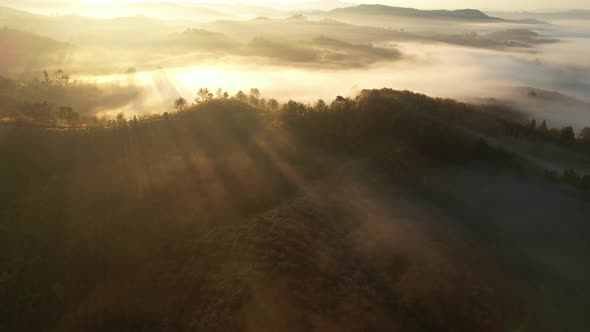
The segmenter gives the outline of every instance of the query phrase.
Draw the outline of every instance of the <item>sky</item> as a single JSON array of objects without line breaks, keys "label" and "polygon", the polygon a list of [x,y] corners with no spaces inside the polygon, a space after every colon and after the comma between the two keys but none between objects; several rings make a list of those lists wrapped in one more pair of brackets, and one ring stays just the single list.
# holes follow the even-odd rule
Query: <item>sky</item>
[{"label": "sky", "polygon": [[[532,11],[550,9],[590,9],[590,1],[588,0],[499,0],[384,0],[382,1],[374,1],[385,4],[397,6],[434,9],[445,9],[468,8],[502,10],[519,11],[524,10],[528,10]],[[358,3],[363,1],[354,1]],[[374,2],[372,1],[364,1],[367,2]]]},{"label": "sky", "polygon": [[[378,3],[396,6],[430,9],[445,9],[468,8],[504,10],[532,10],[555,9],[571,9],[575,8],[586,9],[590,9],[590,0],[489,0],[384,0],[378,1],[364,0],[343,0],[344,2],[359,3]],[[263,4],[267,3],[278,4],[301,3],[311,0],[243,0],[249,2]],[[208,0],[184,0],[196,2]],[[162,1],[160,0],[142,0],[145,1]],[[327,0],[326,2],[332,2],[332,0]],[[323,2],[317,0],[314,2]]]},{"label": "sky", "polygon": [[[555,9],[570,9],[575,8],[586,9],[590,9],[590,0],[491,0],[390,0],[372,1],[368,0],[364,1],[360,0],[344,0],[345,2],[362,3],[378,3],[397,6],[431,9],[444,9],[467,8],[504,10],[532,10]],[[308,1],[310,0],[245,0],[250,2],[263,4],[266,3],[272,3],[275,5],[283,3],[299,3]],[[201,1],[199,0],[184,0],[187,1]]]},{"label": "sky", "polygon": [[[523,11],[557,10],[572,9],[590,9],[590,0],[521,0],[517,1],[513,0],[382,0],[378,1],[364,0],[236,0],[226,1],[204,0],[126,0],[132,2],[192,2],[197,3],[202,2],[215,3],[213,2],[228,3],[235,2],[250,3],[262,5],[270,5],[274,7],[281,6],[287,7],[301,4],[306,2],[319,3],[336,3],[339,1],[353,3],[378,3],[396,6],[410,7],[424,9],[447,9],[472,8],[486,10]],[[56,4],[59,0],[2,0],[0,4],[9,4],[12,2],[16,4],[25,2],[29,4],[36,3],[41,5]],[[111,0],[62,0],[60,1],[84,4],[96,4],[119,3],[123,1]]]}]

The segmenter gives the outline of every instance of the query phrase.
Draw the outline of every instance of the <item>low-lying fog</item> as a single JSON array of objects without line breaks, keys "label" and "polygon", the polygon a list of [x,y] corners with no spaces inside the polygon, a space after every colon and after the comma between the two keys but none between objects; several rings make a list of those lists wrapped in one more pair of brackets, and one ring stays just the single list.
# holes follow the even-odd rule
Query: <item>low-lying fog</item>
[{"label": "low-lying fog", "polygon": [[[456,98],[467,101],[488,102],[504,102],[547,119],[555,125],[573,125],[578,128],[590,124],[590,95],[590,65],[587,60],[590,47],[590,38],[561,36],[571,29],[570,25],[563,31],[538,31],[542,34],[560,35],[560,42],[538,45],[530,49],[514,51],[503,51],[457,46],[442,43],[392,42],[387,45],[399,49],[404,56],[397,61],[379,62],[366,67],[352,68],[323,69],[316,67],[273,64],[260,58],[228,56],[217,59],[201,58],[188,65],[167,67],[163,65],[161,69],[139,72],[131,83],[127,75],[85,76],[84,80],[103,83],[134,84],[143,89],[143,100],[128,105],[122,111],[134,114],[153,111],[162,105],[170,106],[175,98],[181,96],[191,100],[198,88],[207,87],[211,90],[222,88],[232,94],[240,90],[248,91],[252,87],[258,87],[265,96],[285,101],[289,99],[311,102],[319,98],[330,99],[338,95],[354,95],[359,89],[387,87],[412,90],[435,96]],[[537,100],[531,100],[530,90],[545,98]]]},{"label": "low-lying fog", "polygon": [[[523,110],[539,120],[546,120],[553,126],[570,125],[579,128],[590,124],[590,65],[587,60],[590,47],[590,20],[563,20],[544,22],[533,19],[517,20],[495,18],[478,11],[469,11],[458,19],[455,12],[419,13],[413,18],[404,18],[404,9],[390,7],[388,17],[368,6],[348,9],[344,11],[312,11],[301,14],[252,6],[239,7],[246,13],[268,17],[244,18],[220,7],[204,9],[187,4],[161,3],[124,8],[148,15],[102,19],[77,16],[43,16],[0,7],[0,24],[7,26],[0,33],[0,49],[7,50],[0,60],[0,75],[23,81],[36,77],[43,80],[43,69],[52,73],[60,69],[70,74],[73,80],[138,91],[126,106],[99,111],[112,114],[119,112],[137,114],[170,110],[175,99],[182,96],[191,102],[199,88],[222,89],[232,94],[255,87],[267,98],[312,102],[320,98],[331,100],[337,95],[351,96],[361,89],[383,87],[412,90],[434,96],[455,98],[469,102],[502,104]],[[171,20],[155,15],[165,9],[176,15],[187,14],[189,18]],[[201,12],[205,18],[188,21],[193,12]],[[224,13],[224,19],[217,19],[213,12]]]}]

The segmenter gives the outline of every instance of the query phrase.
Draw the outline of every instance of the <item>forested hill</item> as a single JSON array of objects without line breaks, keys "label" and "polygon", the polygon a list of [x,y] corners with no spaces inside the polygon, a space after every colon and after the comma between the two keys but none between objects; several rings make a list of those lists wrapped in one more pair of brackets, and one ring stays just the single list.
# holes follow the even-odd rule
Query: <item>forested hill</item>
[{"label": "forested hill", "polygon": [[[292,101],[283,105],[262,98],[257,89],[231,97],[221,92],[218,97],[202,88],[194,106],[179,98],[175,104],[178,111],[128,120],[123,114],[112,120],[50,126],[31,126],[21,120],[0,128],[0,253],[0,330],[15,331],[351,331],[529,331],[581,330],[585,325],[590,273],[585,267],[590,209],[583,176],[548,176],[537,163],[505,147],[504,140],[550,146],[582,157],[586,142],[570,135],[570,130],[555,131],[537,124],[519,122],[514,115],[404,91],[366,90],[357,97],[307,105]],[[51,124],[52,107],[40,111]]]}]

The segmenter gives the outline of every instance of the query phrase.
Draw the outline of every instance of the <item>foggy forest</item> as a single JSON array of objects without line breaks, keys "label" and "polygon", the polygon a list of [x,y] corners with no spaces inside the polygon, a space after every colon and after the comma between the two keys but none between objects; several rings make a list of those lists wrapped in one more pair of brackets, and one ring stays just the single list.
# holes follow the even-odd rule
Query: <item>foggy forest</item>
[{"label": "foggy forest", "polygon": [[590,4],[585,1],[429,1],[252,0],[236,1],[182,0],[0,0],[0,332],[189,332],[273,332],[392,331],[425,332],[584,332],[590,330],[590,116]]}]

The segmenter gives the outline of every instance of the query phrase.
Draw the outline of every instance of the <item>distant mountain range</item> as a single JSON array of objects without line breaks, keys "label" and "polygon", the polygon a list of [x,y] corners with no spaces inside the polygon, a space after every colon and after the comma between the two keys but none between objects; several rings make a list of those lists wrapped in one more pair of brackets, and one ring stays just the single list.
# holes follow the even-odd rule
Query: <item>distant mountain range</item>
[{"label": "distant mountain range", "polygon": [[55,63],[60,61],[73,47],[72,45],[57,41],[53,39],[26,32],[4,28],[0,28],[0,49],[2,53],[2,61],[0,61],[0,74],[11,74],[20,73],[34,67],[41,67],[49,63]]},{"label": "distant mountain range", "polygon": [[420,19],[446,19],[459,20],[482,21],[499,21],[500,19],[486,15],[486,14],[478,10],[472,9],[450,10],[420,10],[412,8],[396,7],[381,5],[366,5],[364,4],[359,6],[335,9],[328,12],[331,15],[359,15],[382,16],[402,17]]},{"label": "distant mountain range", "polygon": [[546,12],[488,12],[489,15],[506,19],[528,19],[551,20],[590,20],[590,10],[568,10],[570,11]]},{"label": "distant mountain range", "polygon": [[[54,16],[38,15],[6,7],[0,7],[0,27],[28,32],[57,40],[79,45],[93,43],[129,44],[167,35],[177,30],[179,24],[175,22],[164,21],[144,16],[134,16],[105,19],[99,19],[76,15]],[[142,33],[149,30],[150,34]]]}]

